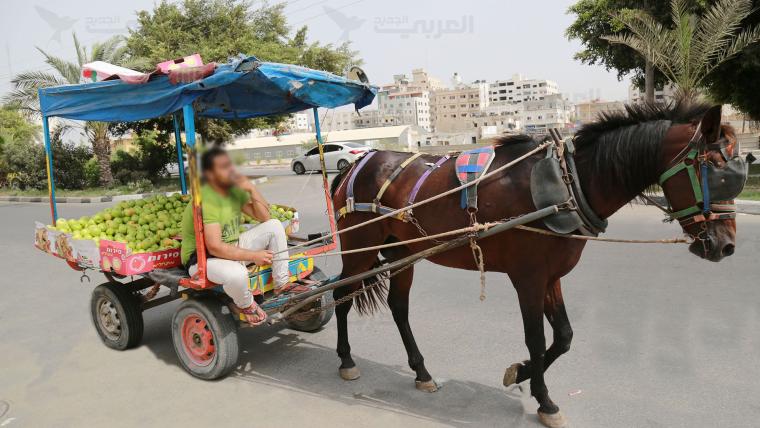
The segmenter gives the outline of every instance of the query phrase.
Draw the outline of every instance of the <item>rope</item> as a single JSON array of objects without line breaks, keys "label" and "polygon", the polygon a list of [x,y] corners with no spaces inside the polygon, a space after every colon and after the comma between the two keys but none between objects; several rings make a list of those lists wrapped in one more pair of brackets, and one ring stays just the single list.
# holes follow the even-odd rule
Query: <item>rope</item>
[{"label": "rope", "polygon": [[[337,231],[334,235],[336,236],[346,232],[351,231],[388,218],[396,216],[401,213],[442,198],[466,188],[472,186],[505,170],[526,159],[536,153],[543,150],[554,143],[550,141],[539,145],[534,149],[490,172],[483,175],[472,181],[426,199],[395,210],[347,228]],[[320,237],[275,253],[277,254],[292,250],[309,246],[309,245],[323,241],[325,237]]]},{"label": "rope", "polygon": [[472,251],[474,259],[479,271],[480,277],[480,300],[484,301],[486,297],[485,294],[485,289],[486,283],[484,261],[483,253],[481,247],[477,243],[475,237],[470,239],[470,247]]},{"label": "rope", "polygon": [[[496,225],[504,223],[502,220],[498,222],[491,222],[483,224],[476,224],[472,226],[453,230],[432,235],[428,235],[403,241],[399,241],[385,244],[349,250],[335,251],[319,254],[309,255],[309,257],[314,258],[334,256],[372,251],[376,251],[384,249],[437,239],[438,238],[477,232],[489,229]],[[274,258],[273,261],[287,261],[291,258]]]},{"label": "rope", "polygon": [[543,235],[571,239],[602,242],[639,244],[680,244],[682,243],[689,244],[694,241],[686,238],[657,239],[653,240],[623,239],[619,238],[607,238],[581,235],[571,234],[562,234],[551,231],[528,226],[522,226],[515,226],[519,229]]}]

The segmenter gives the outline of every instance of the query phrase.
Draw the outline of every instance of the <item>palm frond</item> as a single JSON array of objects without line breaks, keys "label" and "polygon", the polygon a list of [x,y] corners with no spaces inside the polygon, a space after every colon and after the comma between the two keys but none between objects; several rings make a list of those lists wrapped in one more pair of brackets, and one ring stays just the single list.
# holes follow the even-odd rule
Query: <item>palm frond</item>
[{"label": "palm frond", "polygon": [[695,55],[702,59],[701,69],[704,69],[719,57],[722,52],[729,46],[736,33],[741,27],[741,23],[752,11],[752,2],[748,0],[717,0],[701,17],[694,43]]},{"label": "palm frond", "polygon": [[86,52],[85,48],[80,45],[78,38],[74,32],[73,37],[74,45],[77,55],[77,59],[80,69],[84,64],[88,62],[87,59]]},{"label": "palm frond", "polygon": [[37,50],[45,56],[45,62],[56,70],[68,84],[74,84],[79,83],[80,79],[81,68],[76,64],[65,60],[61,58],[52,56],[37,46]]},{"label": "palm frond", "polygon": [[756,43],[760,42],[760,24],[744,31],[734,38],[728,47],[719,54],[709,66],[704,69],[704,74],[700,80],[701,82],[705,78],[720,65],[739,54],[748,47]]},{"label": "palm frond", "polygon": [[11,80],[12,85],[17,89],[36,89],[44,87],[55,86],[67,84],[66,81],[53,74],[42,71],[30,71],[20,73]]}]

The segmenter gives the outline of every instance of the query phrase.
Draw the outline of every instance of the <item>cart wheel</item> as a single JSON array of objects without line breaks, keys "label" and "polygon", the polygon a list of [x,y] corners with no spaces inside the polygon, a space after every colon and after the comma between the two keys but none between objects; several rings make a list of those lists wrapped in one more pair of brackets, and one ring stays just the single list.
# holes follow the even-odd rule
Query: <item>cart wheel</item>
[{"label": "cart wheel", "polygon": [[337,168],[339,171],[343,171],[344,169],[348,168],[350,164],[347,160],[343,159],[341,159],[337,164]]},{"label": "cart wheel", "polygon": [[217,379],[226,375],[234,369],[238,361],[239,353],[237,326],[231,315],[222,312],[223,304],[214,298],[196,298],[187,300],[179,306],[172,319],[172,337],[175,350],[182,366],[192,375],[200,379],[209,380]]},{"label": "cart wheel", "polygon": [[91,300],[91,315],[95,328],[105,345],[113,349],[124,350],[137,346],[142,339],[144,326],[140,302],[128,285],[114,282],[108,282],[98,286],[93,290]]},{"label": "cart wheel", "polygon": [[[298,319],[299,314],[304,313],[300,311],[296,313],[294,317],[286,321],[287,326],[294,330],[305,332],[315,332],[328,323],[334,314],[334,307],[332,307],[333,300],[332,293],[329,292],[322,295],[323,296],[312,305],[307,306],[303,311],[307,311],[310,309],[317,308],[330,307],[327,310],[315,313],[314,315],[305,319]],[[313,272],[309,278],[315,281],[322,281],[328,278],[322,271],[315,267]]]}]

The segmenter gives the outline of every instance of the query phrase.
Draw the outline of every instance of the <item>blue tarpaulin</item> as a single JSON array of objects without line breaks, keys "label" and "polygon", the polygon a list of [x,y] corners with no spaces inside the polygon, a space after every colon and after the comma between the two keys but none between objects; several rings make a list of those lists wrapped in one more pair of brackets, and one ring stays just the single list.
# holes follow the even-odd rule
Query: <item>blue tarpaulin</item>
[{"label": "blue tarpaulin", "polygon": [[44,116],[83,120],[113,122],[125,122],[149,119],[170,114],[193,102],[198,116],[226,119],[243,119],[299,111],[314,107],[334,108],[352,103],[358,109],[370,104],[378,88],[329,73],[292,65],[262,62],[253,57],[236,59],[226,64],[218,66],[211,76],[189,83],[171,84],[165,75],[156,77],[143,84],[130,84],[117,80],[44,88],[39,91],[41,110]]}]

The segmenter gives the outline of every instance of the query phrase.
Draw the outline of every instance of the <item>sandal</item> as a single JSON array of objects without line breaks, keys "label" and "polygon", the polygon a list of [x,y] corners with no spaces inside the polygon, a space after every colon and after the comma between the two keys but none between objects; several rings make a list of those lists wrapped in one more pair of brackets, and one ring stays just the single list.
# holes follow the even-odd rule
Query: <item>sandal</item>
[{"label": "sandal", "polygon": [[292,293],[297,294],[309,291],[311,290],[311,287],[293,282],[285,284],[279,287],[274,288],[274,295],[278,296],[285,293]]},{"label": "sandal", "polygon": [[229,305],[232,311],[238,314],[239,319],[244,322],[252,326],[257,326],[263,324],[267,319],[267,314],[260,307],[255,301],[251,306],[242,309],[233,304]]}]

